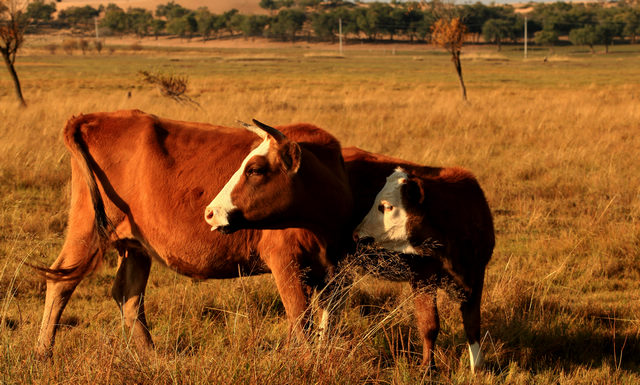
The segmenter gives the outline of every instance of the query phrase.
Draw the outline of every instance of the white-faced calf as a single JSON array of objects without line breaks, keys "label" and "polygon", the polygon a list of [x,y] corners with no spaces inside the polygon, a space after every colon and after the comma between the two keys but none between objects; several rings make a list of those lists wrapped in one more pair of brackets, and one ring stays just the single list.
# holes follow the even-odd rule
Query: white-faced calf
[{"label": "white-faced calf", "polygon": [[423,342],[423,365],[434,365],[433,349],[440,328],[436,299],[436,288],[450,282],[461,294],[461,310],[464,327],[468,340],[472,371],[478,368],[483,361],[480,345],[480,308],[485,268],[491,257],[494,245],[494,231],[491,213],[482,190],[473,175],[461,168],[431,168],[384,156],[366,152],[356,148],[343,149],[355,204],[355,220],[361,220],[354,232],[354,237],[360,242],[373,241],[375,245],[397,253],[408,271],[403,277],[409,280],[415,295],[416,319]]}]

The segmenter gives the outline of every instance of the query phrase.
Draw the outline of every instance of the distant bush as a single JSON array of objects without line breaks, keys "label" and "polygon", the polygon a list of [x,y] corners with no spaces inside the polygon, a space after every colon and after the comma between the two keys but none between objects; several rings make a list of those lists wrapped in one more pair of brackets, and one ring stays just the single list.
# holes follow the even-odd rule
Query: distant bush
[{"label": "distant bush", "polygon": [[131,44],[130,49],[135,52],[142,51],[143,49],[142,45],[137,42]]},{"label": "distant bush", "polygon": [[62,48],[68,55],[72,55],[74,50],[78,49],[78,42],[75,40],[67,39],[62,42]]},{"label": "distant bush", "polygon": [[51,55],[53,55],[56,53],[58,46],[58,45],[54,43],[52,43],[45,45],[45,49],[50,52]]},{"label": "distant bush", "polygon": [[94,49],[100,54],[104,46],[103,42],[100,40],[95,40],[94,43]]},{"label": "distant bush", "polygon": [[78,45],[84,56],[86,53],[86,51],[90,49],[89,41],[85,39],[81,39],[78,41]]},{"label": "distant bush", "polygon": [[195,105],[199,107],[198,103],[188,96],[186,94],[188,87],[188,76],[183,76],[170,74],[154,73],[147,71],[139,71],[139,75],[141,76],[143,82],[157,86],[162,95],[170,98],[178,102],[182,103]]}]

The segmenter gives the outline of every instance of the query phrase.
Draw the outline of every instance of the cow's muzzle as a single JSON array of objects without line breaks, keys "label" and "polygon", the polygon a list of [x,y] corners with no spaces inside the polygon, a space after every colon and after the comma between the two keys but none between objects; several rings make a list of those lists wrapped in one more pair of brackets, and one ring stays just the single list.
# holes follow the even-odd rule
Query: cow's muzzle
[{"label": "cow's muzzle", "polygon": [[210,206],[205,209],[205,220],[211,227],[211,231],[216,230],[224,234],[230,234],[242,228],[242,224],[245,222],[242,213],[238,210],[233,210],[229,212],[222,208],[219,208]]}]

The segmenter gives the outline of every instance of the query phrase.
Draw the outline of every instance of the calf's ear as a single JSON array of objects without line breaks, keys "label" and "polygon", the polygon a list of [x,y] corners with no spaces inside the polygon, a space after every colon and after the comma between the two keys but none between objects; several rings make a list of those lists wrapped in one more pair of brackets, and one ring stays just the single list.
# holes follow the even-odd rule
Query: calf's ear
[{"label": "calf's ear", "polygon": [[420,182],[414,178],[407,178],[401,187],[402,196],[410,203],[415,204],[422,204],[424,201],[424,190],[422,187]]}]

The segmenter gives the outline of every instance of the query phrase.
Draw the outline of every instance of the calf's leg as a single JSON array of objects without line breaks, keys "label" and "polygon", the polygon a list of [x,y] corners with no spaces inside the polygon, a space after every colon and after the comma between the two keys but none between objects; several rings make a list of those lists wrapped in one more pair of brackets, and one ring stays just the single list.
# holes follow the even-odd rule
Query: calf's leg
[{"label": "calf's leg", "polygon": [[412,284],[412,288],[414,295],[414,300],[416,317],[418,329],[423,342],[423,354],[422,365],[428,368],[435,367],[434,352],[435,342],[440,330],[440,324],[436,301],[437,295],[435,287],[428,287]]},{"label": "calf's leg", "polygon": [[471,292],[461,303],[460,307],[462,315],[464,328],[468,339],[468,344],[470,359],[470,364],[472,372],[474,372],[484,364],[484,358],[480,348],[480,334],[481,312],[480,314],[481,296],[482,288],[480,288]]}]

